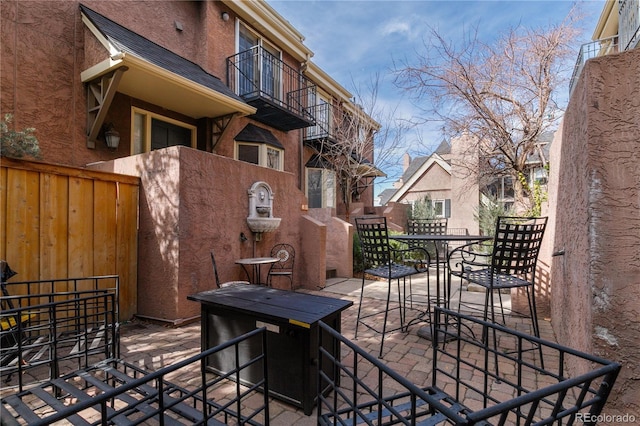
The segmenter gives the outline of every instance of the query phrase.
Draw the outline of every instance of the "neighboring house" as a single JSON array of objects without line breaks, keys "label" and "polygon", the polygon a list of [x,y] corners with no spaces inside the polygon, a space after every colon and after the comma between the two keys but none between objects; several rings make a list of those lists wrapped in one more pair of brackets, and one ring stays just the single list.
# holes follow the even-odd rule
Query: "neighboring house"
[{"label": "neighboring house", "polygon": [[[529,155],[526,161],[526,166],[525,179],[529,188],[533,188],[536,184],[541,185],[545,191],[548,179],[548,162],[550,145],[552,141],[554,132],[548,131],[541,134],[536,141],[535,151]],[[514,207],[515,201],[515,194],[513,182],[511,176],[502,176],[494,179],[491,182],[481,185],[484,189],[481,190],[481,202],[489,202],[494,199],[501,203],[508,208]]]},{"label": "neighboring house", "polygon": [[640,43],[640,0],[606,0],[597,24],[592,36],[592,41],[582,45],[577,58],[570,84],[570,93],[572,93],[586,61],[592,58],[630,50],[636,48]]},{"label": "neighboring house", "polygon": [[[478,225],[474,217],[480,204],[495,199],[510,207],[514,202],[513,184],[510,177],[499,177],[487,183],[473,184],[473,176],[469,174],[468,169],[456,171],[456,165],[461,163],[452,160],[454,153],[459,151],[461,139],[453,139],[451,143],[443,141],[431,155],[412,159],[405,153],[404,174],[394,185],[397,189],[385,194],[385,203],[402,203],[411,205],[427,196],[430,198],[435,216],[448,219],[448,227],[453,228],[466,228],[471,232],[477,231]],[[526,178],[528,183],[537,182],[546,186],[549,145],[554,135],[550,132],[543,133],[537,142],[537,150],[527,158],[528,172]],[[461,161],[468,163],[471,159],[462,157]],[[454,154],[459,158],[459,154]]]},{"label": "neighboring house", "polygon": [[[296,247],[295,285],[312,288],[324,285],[327,270],[335,270],[340,276],[352,276],[352,228],[335,216],[345,213],[345,199],[373,206],[373,179],[377,173],[370,148],[349,159],[364,170],[350,194],[342,194],[332,175],[331,161],[323,156],[316,143],[334,114],[346,115],[363,112],[351,103],[352,95],[311,61],[313,54],[303,43],[304,36],[264,1],[173,1],[151,2],[125,1],[2,1],[1,113],[13,113],[15,128],[36,127],[44,162],[139,176],[141,181],[138,258],[138,314],[177,323],[199,315],[199,306],[186,300],[186,295],[213,287],[209,249],[215,249],[223,280],[244,278],[241,268],[233,263],[236,258],[267,255],[274,243],[289,242]],[[247,221],[252,184],[262,180],[273,190],[272,218],[281,218],[280,226],[269,232],[253,232]],[[372,133],[362,135],[372,145]]]},{"label": "neighboring house", "polygon": [[[432,207],[437,216],[447,218],[449,228],[463,228],[474,234],[478,233],[478,225],[473,216],[479,203],[477,184],[458,172],[452,167],[453,159],[461,156],[459,149],[462,139],[456,139],[450,142],[443,140],[431,156],[419,157],[412,160],[408,154],[405,155],[404,164],[404,172],[401,178],[395,185],[397,189],[389,199],[388,204],[398,203],[411,205],[427,196],[431,199]],[[397,224],[404,227],[405,223]]]},{"label": "neighboring house", "polygon": [[451,164],[445,159],[450,157],[450,144],[444,140],[431,156],[423,156],[411,159],[409,154],[405,154],[403,175],[394,185],[397,189],[390,198],[390,202],[413,204],[427,196],[430,198],[434,212],[437,217],[446,218],[451,217]]}]

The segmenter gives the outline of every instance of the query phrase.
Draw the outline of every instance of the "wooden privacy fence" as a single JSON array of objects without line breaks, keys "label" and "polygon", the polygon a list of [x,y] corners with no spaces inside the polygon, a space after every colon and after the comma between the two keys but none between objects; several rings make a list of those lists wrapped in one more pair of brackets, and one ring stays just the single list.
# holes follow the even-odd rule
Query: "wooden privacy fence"
[{"label": "wooden privacy fence", "polygon": [[20,274],[12,280],[21,281],[95,276],[102,275],[118,275],[120,279],[120,320],[130,319],[136,313],[137,301],[137,246],[139,179],[135,177],[36,162],[11,159],[2,157],[0,163],[0,259],[5,259],[13,270]]}]

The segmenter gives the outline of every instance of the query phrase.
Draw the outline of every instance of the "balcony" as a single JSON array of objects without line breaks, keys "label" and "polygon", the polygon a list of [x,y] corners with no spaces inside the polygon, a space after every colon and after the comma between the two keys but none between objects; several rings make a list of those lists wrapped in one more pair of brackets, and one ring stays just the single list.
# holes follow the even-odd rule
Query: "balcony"
[{"label": "balcony", "polygon": [[337,135],[336,120],[335,121],[336,113],[335,108],[333,105],[326,103],[322,103],[309,108],[310,113],[315,119],[314,125],[306,128],[303,137],[305,144],[319,151],[323,143],[328,142],[335,143]]},{"label": "balcony", "polygon": [[592,58],[606,55],[618,52],[618,35],[583,44],[580,49],[569,85],[569,94],[571,95],[581,73],[586,61]]},{"label": "balcony", "polygon": [[241,97],[249,104],[257,108],[257,112],[250,117],[258,121],[280,130],[286,131],[308,127],[314,124],[314,118],[307,107],[310,97],[315,94],[316,87],[299,72],[282,61],[260,46],[255,46],[250,49],[239,53],[227,59],[227,84],[237,95]]}]

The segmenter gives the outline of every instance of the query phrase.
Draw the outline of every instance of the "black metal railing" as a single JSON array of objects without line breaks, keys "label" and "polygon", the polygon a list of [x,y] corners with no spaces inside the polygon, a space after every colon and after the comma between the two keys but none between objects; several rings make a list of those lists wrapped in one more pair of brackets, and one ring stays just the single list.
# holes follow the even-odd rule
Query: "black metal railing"
[{"label": "black metal railing", "polygon": [[[65,420],[72,424],[220,424],[269,425],[269,405],[266,350],[266,328],[257,329],[154,372],[147,371],[139,365],[121,360],[116,298],[117,276],[86,278],[3,283],[0,341],[0,378],[3,390],[0,402],[3,422],[16,419],[17,424],[43,425]],[[211,372],[206,361],[215,354],[226,357],[232,366],[226,373],[215,374]],[[255,376],[253,385],[241,385],[241,377],[250,369]],[[248,346],[257,350],[249,357],[244,355],[242,350]]]},{"label": "black metal railing", "polygon": [[[501,326],[452,311],[436,307],[433,336],[432,381],[424,387],[412,383],[326,325],[319,324],[326,333],[320,333],[319,376],[319,389],[327,389],[326,395],[318,393],[318,425],[348,424],[388,425],[395,424],[415,425],[420,424],[544,424],[588,422],[601,413],[621,368],[619,364]],[[343,358],[339,359],[323,349],[322,334],[327,334],[339,344]],[[490,332],[500,335],[500,347],[496,348],[488,344]],[[540,347],[544,352],[545,360],[555,360],[541,365],[538,351],[532,351],[531,347]],[[565,367],[570,366],[581,371],[571,377]],[[334,371],[335,381],[323,371]]]},{"label": "black metal railing", "polygon": [[3,309],[0,315],[3,325],[0,335],[0,379],[5,387],[15,387],[20,391],[35,383],[48,381],[59,376],[64,368],[82,368],[105,359],[119,357],[119,338],[117,318],[116,297],[113,289],[96,289],[97,290],[64,291],[14,296],[2,296],[3,305],[9,298],[13,308]]},{"label": "black metal railing", "polygon": [[317,87],[301,73],[260,46],[255,46],[250,49],[227,58],[227,84],[236,94],[246,100],[257,98],[265,99],[270,102],[302,117],[311,117],[308,109],[309,101],[315,93]]},{"label": "black metal railing", "polygon": [[305,128],[304,135],[304,140],[309,141],[321,139],[332,139],[336,137],[336,133],[335,107],[328,103],[323,103],[309,107],[310,113],[315,118],[315,125]]},{"label": "black metal railing", "polygon": [[[19,424],[46,425],[65,420],[73,424],[126,424],[161,424],[220,425],[225,424],[248,425],[269,425],[270,420],[266,360],[266,328],[259,328],[188,358],[153,372],[146,371],[138,366],[118,359],[107,359],[100,363],[67,373],[36,388],[31,388],[1,399],[3,415],[15,417]],[[208,372],[205,359],[219,352],[224,352],[235,358],[234,369],[223,375],[214,375]],[[262,364],[263,379],[251,386],[244,387],[239,384],[241,374],[246,370]],[[250,359],[243,359],[239,355],[241,346],[261,347],[259,354]],[[181,382],[186,384],[177,385],[172,380],[190,378]],[[73,398],[73,404],[68,405],[61,402]],[[234,392],[229,393],[230,382]]]}]

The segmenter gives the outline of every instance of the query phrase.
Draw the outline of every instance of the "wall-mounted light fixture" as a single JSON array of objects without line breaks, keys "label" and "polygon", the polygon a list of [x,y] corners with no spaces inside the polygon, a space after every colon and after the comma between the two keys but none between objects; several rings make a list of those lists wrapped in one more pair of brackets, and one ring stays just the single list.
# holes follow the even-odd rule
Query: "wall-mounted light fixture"
[{"label": "wall-mounted light fixture", "polygon": [[227,21],[228,21],[230,17],[228,13],[225,11],[221,13],[221,19],[226,22]]},{"label": "wall-mounted light fixture", "polygon": [[117,149],[120,141],[120,134],[115,129],[113,123],[109,123],[109,124],[105,126],[104,136],[107,147],[113,150]]}]

